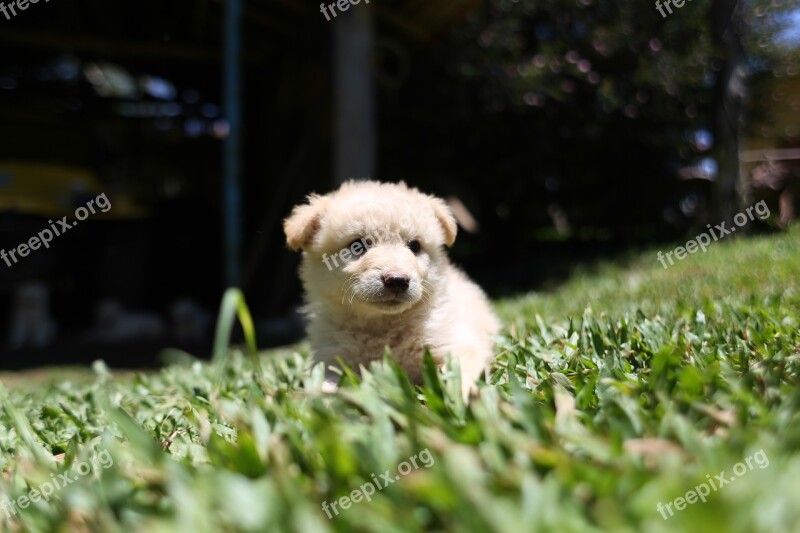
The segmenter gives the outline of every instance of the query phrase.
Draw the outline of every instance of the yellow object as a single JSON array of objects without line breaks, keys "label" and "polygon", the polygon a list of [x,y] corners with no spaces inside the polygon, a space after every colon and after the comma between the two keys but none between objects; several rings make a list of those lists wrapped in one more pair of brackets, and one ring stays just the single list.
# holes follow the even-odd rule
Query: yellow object
[{"label": "yellow object", "polygon": [[[91,171],[83,168],[21,161],[0,162],[0,212],[13,211],[23,214],[47,217],[59,217],[73,214],[75,209],[85,204],[87,200],[103,193],[102,186]],[[138,218],[146,215],[145,210],[135,207],[129,200],[115,196],[109,197],[113,206],[108,213],[101,215],[105,218]]]}]

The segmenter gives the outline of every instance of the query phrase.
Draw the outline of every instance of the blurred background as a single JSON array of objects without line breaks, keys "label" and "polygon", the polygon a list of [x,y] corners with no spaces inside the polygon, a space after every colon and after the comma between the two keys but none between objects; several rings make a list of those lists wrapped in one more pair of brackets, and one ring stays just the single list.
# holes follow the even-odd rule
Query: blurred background
[{"label": "blurred background", "polygon": [[[364,0],[323,5],[295,0],[58,1],[6,0],[0,8],[0,248],[18,253],[0,262],[0,368],[89,362],[101,357],[116,368],[154,365],[169,346],[208,357],[217,305],[226,286],[242,286],[257,321],[260,345],[276,346],[302,339],[303,325],[296,311],[302,300],[296,273],[299,256],[286,250],[280,220],[311,191],[325,193],[350,177],[403,181],[448,199],[462,226],[452,257],[496,298],[557,286],[575,265],[624,256],[630,250],[685,239],[763,199],[773,214],[768,222],[749,226],[752,231],[780,231],[797,216],[800,188],[800,4],[795,0],[689,0],[681,5],[626,0]],[[112,208],[83,213],[86,219],[38,249],[17,249],[45,230],[54,231],[103,194]]]}]

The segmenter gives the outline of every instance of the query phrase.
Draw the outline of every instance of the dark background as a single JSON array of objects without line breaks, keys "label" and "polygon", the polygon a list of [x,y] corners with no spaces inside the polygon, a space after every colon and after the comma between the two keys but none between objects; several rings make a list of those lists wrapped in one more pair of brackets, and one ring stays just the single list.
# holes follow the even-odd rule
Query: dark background
[{"label": "dark background", "polygon": [[[364,1],[328,22],[313,3],[288,0],[244,1],[240,32],[224,32],[226,1],[117,2],[65,1],[32,4],[9,20],[0,13],[0,248],[12,249],[102,191],[114,206],[9,268],[0,261],[0,326],[11,328],[20,289],[33,283],[46,287],[58,334],[41,347],[0,345],[0,368],[106,359],[113,366],[153,365],[164,347],[176,346],[202,357],[210,353],[211,321],[202,338],[179,342],[171,332],[170,309],[177,300],[190,298],[212,318],[226,285],[241,285],[256,318],[263,347],[299,340],[303,328],[294,311],[302,300],[296,274],[298,257],[285,249],[280,220],[311,191],[326,192],[348,177],[401,181],[461,202],[480,225],[473,233],[463,228],[451,256],[496,297],[553,287],[569,275],[571,267],[693,234],[763,197],[770,205],[775,219],[755,230],[774,231],[790,222],[795,205],[800,155],[800,15],[790,1],[693,1],[663,18],[651,3],[625,0],[415,1]],[[158,316],[167,328],[161,337],[95,342],[86,333],[98,330],[97,305],[110,298],[132,314]],[[241,135],[240,208],[226,210],[224,144],[231,141],[231,126]],[[224,48],[241,38],[241,124],[226,110],[223,79],[231,79]],[[228,215],[242,244],[233,273],[222,220]],[[92,195],[68,177],[74,170],[90,176]]]}]

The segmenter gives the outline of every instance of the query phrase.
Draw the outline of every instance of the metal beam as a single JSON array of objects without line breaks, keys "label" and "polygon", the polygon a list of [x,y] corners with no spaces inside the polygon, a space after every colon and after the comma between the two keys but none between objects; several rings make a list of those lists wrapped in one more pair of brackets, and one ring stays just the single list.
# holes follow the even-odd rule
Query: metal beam
[{"label": "metal beam", "polygon": [[243,244],[242,231],[241,179],[242,159],[242,36],[243,0],[227,0],[224,5],[224,19],[223,114],[228,124],[229,130],[223,146],[223,241],[224,281],[226,287],[239,286],[241,278],[241,261]]},{"label": "metal beam", "polygon": [[376,167],[377,134],[375,104],[375,93],[373,67],[374,37],[372,11],[371,6],[362,4],[351,7],[348,12],[339,14],[336,19],[330,22],[334,27],[334,111],[335,120],[334,129],[334,178],[338,184],[350,178],[373,178]]},{"label": "metal beam", "polygon": [[740,152],[739,160],[743,162],[759,162],[785,160],[796,160],[800,159],[800,149],[779,149],[769,148],[771,149],[751,150],[747,150]]},{"label": "metal beam", "polygon": [[219,61],[221,57],[218,48],[212,48],[200,43],[164,44],[115,38],[97,38],[75,33],[55,33],[47,31],[4,29],[0,34],[0,43],[6,43],[16,47],[39,48],[50,50],[69,50],[73,52],[93,54],[110,59],[155,59],[167,61],[208,62]]}]

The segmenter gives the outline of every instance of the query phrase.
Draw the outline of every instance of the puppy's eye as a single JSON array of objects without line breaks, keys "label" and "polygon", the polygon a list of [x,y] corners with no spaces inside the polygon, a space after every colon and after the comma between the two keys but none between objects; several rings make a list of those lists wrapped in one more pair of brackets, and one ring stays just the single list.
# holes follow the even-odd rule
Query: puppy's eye
[{"label": "puppy's eye", "polygon": [[359,257],[366,253],[368,246],[366,246],[364,238],[359,238],[352,241],[347,247],[356,257]]},{"label": "puppy's eye", "polygon": [[415,255],[419,253],[421,249],[421,246],[418,240],[413,240],[408,243],[408,247]]}]

